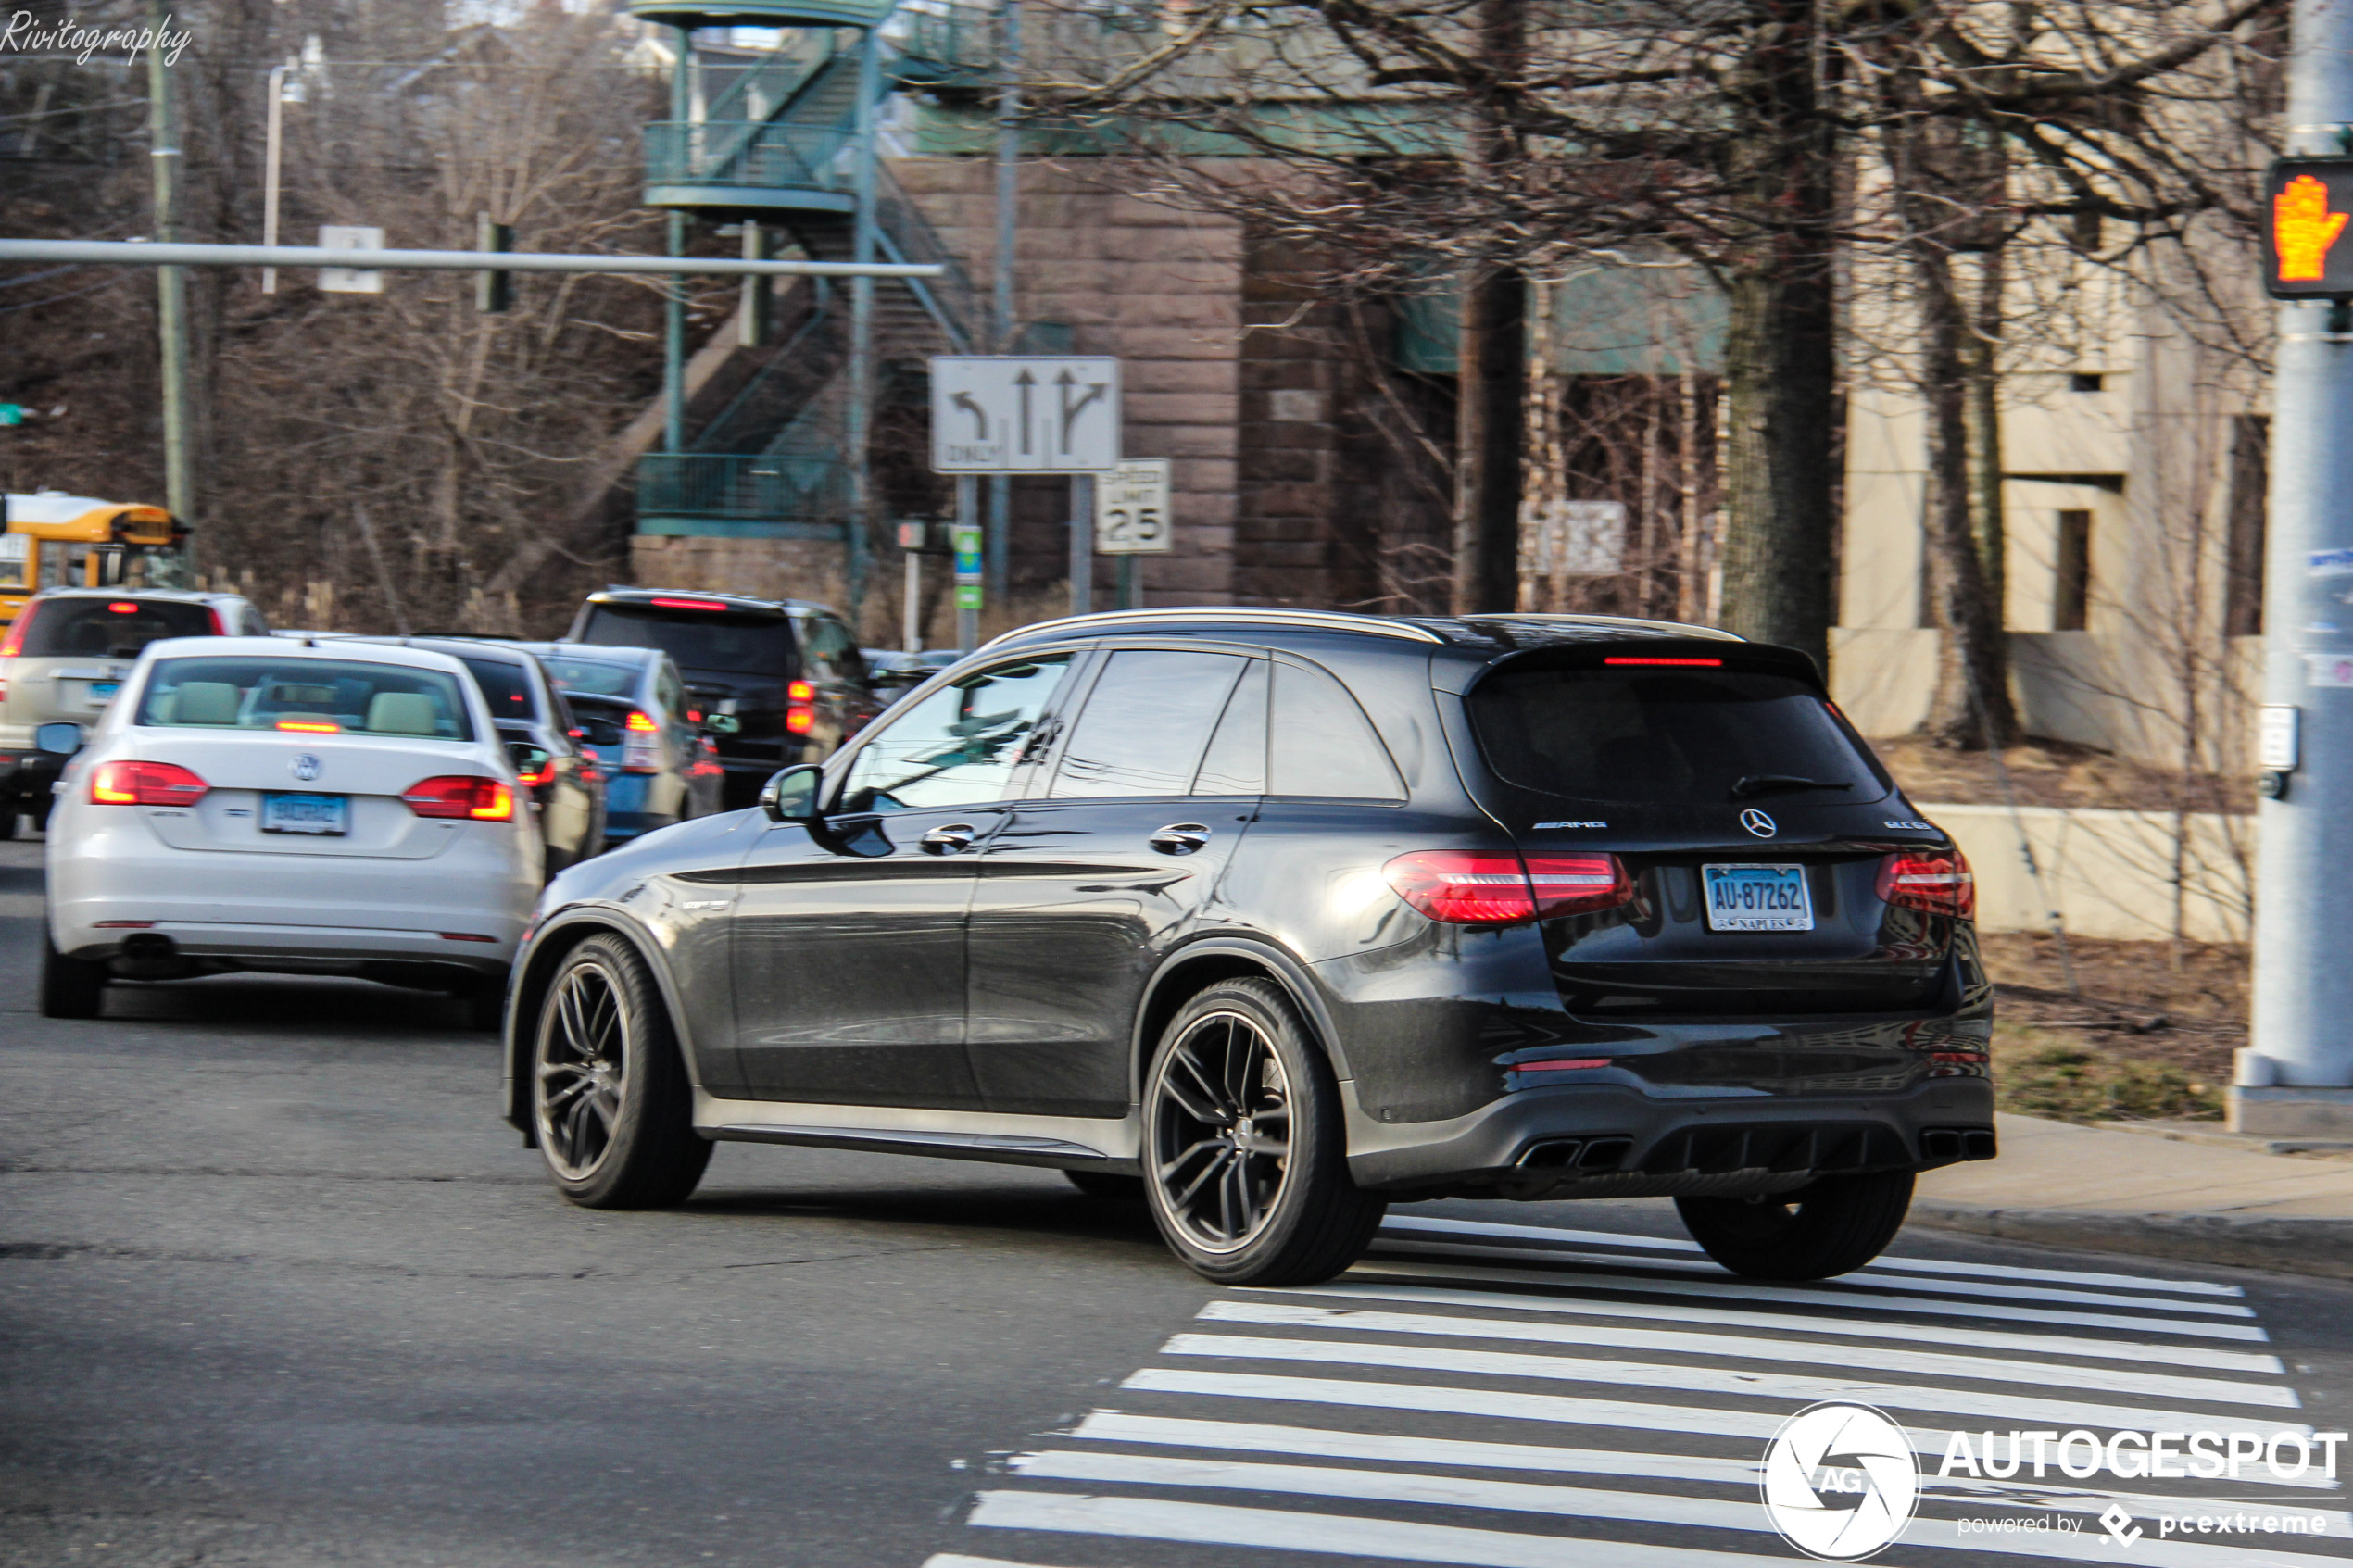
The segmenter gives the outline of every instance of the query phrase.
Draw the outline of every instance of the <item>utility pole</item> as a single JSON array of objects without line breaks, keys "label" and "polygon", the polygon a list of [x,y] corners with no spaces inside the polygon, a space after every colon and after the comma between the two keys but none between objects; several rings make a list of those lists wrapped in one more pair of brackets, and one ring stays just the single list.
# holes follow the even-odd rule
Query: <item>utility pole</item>
[{"label": "utility pole", "polygon": [[[2353,303],[2343,297],[2282,302],[2274,383],[2264,620],[2265,794],[2259,805],[2254,937],[2252,1045],[2241,1053],[2228,1107],[2233,1130],[2278,1136],[2353,1135],[2353,966],[2345,961],[2344,935],[2353,918],[2353,890],[2340,872],[2353,853],[2353,693],[2342,672],[2353,651],[2353,613],[2340,598],[2347,578],[2322,573],[2334,561],[2353,558],[2353,514],[2343,503],[2353,488]],[[2287,156],[2353,157],[2353,0],[2295,0],[2287,113]],[[2272,220],[2280,240],[2288,238],[2291,209],[2275,203]],[[2325,256],[2342,219],[2318,248]]]},{"label": "utility pole", "polygon": [[[184,270],[174,265],[157,268],[159,351],[167,508],[184,524],[192,523],[194,502],[188,366],[189,347]],[[170,16],[163,0],[155,0],[150,15],[155,36],[147,60],[151,107],[151,162],[154,201],[154,241],[169,245],[178,240],[181,160],[170,65],[165,61],[162,38]]]},{"label": "utility pole", "polygon": [[[686,445],[686,392],[685,385],[686,312],[686,278],[680,274],[669,277],[664,322],[664,449],[673,455],[684,452]],[[674,30],[675,60],[673,82],[672,116],[673,123],[684,123],[690,116],[693,30],[682,27]],[[686,214],[673,210],[667,216],[667,253],[674,256],[686,253],[687,234]]]},{"label": "utility pole", "polygon": [[[994,275],[994,353],[1007,355],[1016,352],[1015,277],[1021,98],[1019,85],[1022,58],[1021,0],[1001,0],[1002,33],[998,63],[999,72],[996,211],[997,225]],[[1000,473],[990,477],[986,557],[987,592],[1001,607],[1006,601],[1010,574],[1010,477]]]}]

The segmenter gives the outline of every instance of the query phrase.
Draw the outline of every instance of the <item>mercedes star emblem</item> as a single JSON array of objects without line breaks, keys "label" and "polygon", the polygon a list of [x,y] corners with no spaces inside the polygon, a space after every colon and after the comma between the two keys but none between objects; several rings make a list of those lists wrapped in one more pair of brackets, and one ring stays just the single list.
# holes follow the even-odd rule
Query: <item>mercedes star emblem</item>
[{"label": "mercedes star emblem", "polygon": [[1775,820],[1763,810],[1752,808],[1743,811],[1739,819],[1742,825],[1754,835],[1763,838],[1774,836],[1779,832]]},{"label": "mercedes star emblem", "polygon": [[298,755],[291,761],[290,770],[295,779],[301,782],[310,782],[320,777],[324,766],[316,755],[306,752]]}]

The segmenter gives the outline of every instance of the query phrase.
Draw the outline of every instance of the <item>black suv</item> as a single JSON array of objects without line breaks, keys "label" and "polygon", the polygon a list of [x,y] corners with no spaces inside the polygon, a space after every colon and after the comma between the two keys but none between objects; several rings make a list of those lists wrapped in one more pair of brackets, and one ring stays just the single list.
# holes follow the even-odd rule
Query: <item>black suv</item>
[{"label": "black suv", "polygon": [[840,616],[822,604],[698,592],[610,587],[587,597],[564,640],[588,644],[661,648],[678,665],[716,743],[724,772],[724,809],[737,809],[755,803],[763,782],[782,765],[825,759],[879,710],[861,651]]},{"label": "black suv", "polygon": [[696,1185],[714,1138],[875,1149],[1062,1167],[1088,1192],[1141,1191],[1169,1245],[1202,1274],[1229,1283],[1313,1282],[1355,1259],[1390,1199],[1671,1196],[1707,1253],[1743,1275],[1819,1278],[1869,1261],[1902,1224],[1917,1171],[1994,1154],[1989,985],[1977,951],[1970,872],[1953,843],[1907,803],[1831,703],[1806,656],[1694,627],[1573,616],[1407,621],[1278,610],[1198,608],[1083,617],[1013,633],[925,684],[827,764],[779,772],[756,812],[712,818],[573,871],[551,884],[514,973],[507,1108],[574,1202],[614,1207],[676,1202]]}]

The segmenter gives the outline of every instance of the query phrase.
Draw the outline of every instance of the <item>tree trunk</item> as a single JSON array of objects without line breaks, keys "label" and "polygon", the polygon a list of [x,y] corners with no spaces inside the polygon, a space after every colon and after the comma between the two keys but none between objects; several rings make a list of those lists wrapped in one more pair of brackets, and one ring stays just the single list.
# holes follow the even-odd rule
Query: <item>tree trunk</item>
[{"label": "tree trunk", "polygon": [[1834,360],[1832,351],[1833,302],[1827,250],[1784,239],[1765,265],[1743,268],[1730,279],[1725,395],[1728,400],[1722,624],[1742,636],[1801,649],[1827,670],[1828,633],[1832,614]]},{"label": "tree trunk", "polygon": [[1936,745],[1965,750],[2007,746],[2015,738],[2017,725],[2008,690],[2006,644],[1998,613],[1989,590],[1973,525],[1965,369],[1967,323],[1947,253],[1928,243],[1915,243],[1913,263],[1921,320],[1921,384],[1927,424],[1926,547],[1931,595],[1940,629],[1938,683],[1925,735]]},{"label": "tree trunk", "polygon": [[1734,86],[1736,121],[1730,169],[1753,232],[1726,268],[1730,314],[1725,393],[1728,401],[1722,624],[1743,636],[1800,648],[1827,669],[1834,533],[1835,325],[1833,134],[1817,111],[1816,7],[1812,0],[1757,0],[1768,16]]},{"label": "tree trunk", "polygon": [[1507,613],[1516,600],[1524,384],[1523,311],[1524,281],[1515,272],[1487,264],[1477,264],[1464,270],[1458,362],[1454,556],[1452,608],[1456,615]]},{"label": "tree trunk", "polygon": [[[1516,603],[1523,424],[1525,282],[1519,274],[1482,257],[1464,268],[1458,346],[1455,515],[1452,608],[1454,614],[1507,613]],[[1483,0],[1479,13],[1479,63],[1491,74],[1472,105],[1475,120],[1468,155],[1474,184],[1486,182],[1479,170],[1504,169],[1522,154],[1501,109],[1527,68],[1527,0]]]},{"label": "tree trunk", "polygon": [[1972,521],[1988,595],[1998,625],[2006,625],[2007,546],[2004,497],[2004,457],[1999,414],[2001,383],[1999,347],[2003,323],[2004,252],[1997,246],[1979,253],[1979,277],[1970,331],[1964,345]]}]

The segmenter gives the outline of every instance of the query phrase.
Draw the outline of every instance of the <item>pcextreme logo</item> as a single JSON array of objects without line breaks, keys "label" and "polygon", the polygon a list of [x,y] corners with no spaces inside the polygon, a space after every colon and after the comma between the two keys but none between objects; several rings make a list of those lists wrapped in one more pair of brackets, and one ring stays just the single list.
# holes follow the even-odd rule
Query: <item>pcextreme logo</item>
[{"label": "pcextreme logo", "polygon": [[1919,1473],[1911,1439],[1897,1424],[1874,1407],[1825,1401],[1807,1407],[1784,1423],[1768,1446],[1760,1485],[1763,1503],[1777,1532],[1802,1553],[1824,1561],[1855,1562],[1872,1556],[1895,1540],[1912,1519],[1919,1499]]}]

